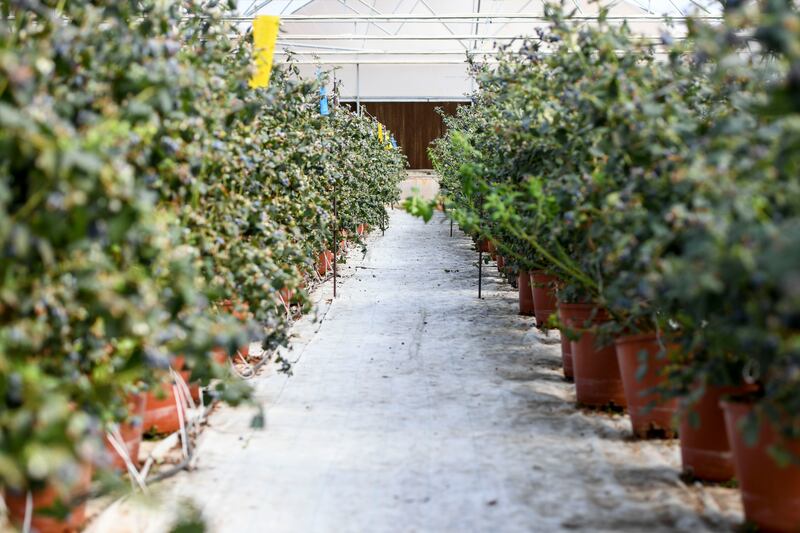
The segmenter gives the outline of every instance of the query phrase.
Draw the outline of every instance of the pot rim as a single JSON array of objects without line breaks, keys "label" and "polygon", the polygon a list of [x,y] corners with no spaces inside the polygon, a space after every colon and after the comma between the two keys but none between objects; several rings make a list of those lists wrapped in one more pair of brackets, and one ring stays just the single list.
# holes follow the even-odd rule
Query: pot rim
[{"label": "pot rim", "polygon": [[558,301],[558,305],[567,308],[575,309],[586,308],[595,308],[599,309],[603,308],[595,303],[570,303],[566,302]]},{"label": "pot rim", "polygon": [[637,342],[646,341],[658,341],[659,337],[658,333],[654,331],[653,332],[641,333],[626,335],[620,335],[616,337],[614,341],[616,345],[620,345]]}]

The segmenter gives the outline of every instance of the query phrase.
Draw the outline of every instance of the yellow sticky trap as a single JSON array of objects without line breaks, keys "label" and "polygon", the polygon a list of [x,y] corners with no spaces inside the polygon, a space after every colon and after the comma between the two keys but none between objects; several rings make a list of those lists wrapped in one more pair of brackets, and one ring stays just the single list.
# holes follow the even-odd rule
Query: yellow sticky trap
[{"label": "yellow sticky trap", "polygon": [[266,88],[269,84],[273,63],[274,52],[279,30],[280,17],[275,16],[257,16],[253,22],[254,48],[256,71],[249,84],[251,88]]},{"label": "yellow sticky trap", "polygon": [[381,123],[378,123],[378,138],[379,142],[383,143],[384,137],[383,127]]}]

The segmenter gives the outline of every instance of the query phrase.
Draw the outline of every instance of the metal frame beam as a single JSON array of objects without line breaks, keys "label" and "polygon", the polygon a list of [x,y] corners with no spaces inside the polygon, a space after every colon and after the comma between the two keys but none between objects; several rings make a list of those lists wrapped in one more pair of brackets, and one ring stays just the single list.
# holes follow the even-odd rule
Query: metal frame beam
[{"label": "metal frame beam", "polygon": [[[378,21],[383,22],[401,21],[428,23],[441,23],[441,21],[458,21],[466,23],[470,23],[476,20],[496,21],[534,21],[549,22],[549,18],[543,15],[521,14],[474,14],[465,14],[423,15],[419,14],[353,15],[287,15],[280,18],[283,23],[304,22],[338,23],[347,22],[362,22],[369,23]],[[604,18],[609,21],[650,22],[681,21],[690,18],[695,20],[714,21],[724,20],[722,16],[700,15],[693,17],[675,16],[644,15],[609,15]],[[253,20],[254,16],[228,16],[221,19],[236,22],[248,22]],[[577,15],[569,18],[570,20],[583,21],[597,21],[599,16]]]},{"label": "metal frame beam", "polygon": [[[539,39],[538,36],[532,35],[498,36],[478,35],[480,36],[468,35],[445,36],[439,35],[414,35],[392,36],[386,36],[336,35],[332,34],[330,35],[318,34],[312,35],[290,34],[284,34],[277,39],[279,44],[291,39],[293,41],[356,41],[360,40],[367,41],[419,41],[423,40],[436,41],[466,40],[479,41],[519,40],[528,39]],[[656,37],[641,36],[640,40],[651,40],[658,43],[662,38]]]},{"label": "metal frame beam", "polygon": [[293,40],[310,40],[355,41],[359,40],[368,41],[398,41],[421,40],[485,40],[512,40],[522,38],[518,35],[514,36],[478,36],[465,34],[463,35],[392,35],[388,36],[376,35],[344,34],[301,34],[281,33],[278,39],[279,43],[284,38],[290,38]]},{"label": "metal frame beam", "polygon": [[316,51],[296,51],[288,49],[274,51],[276,54],[301,56],[314,55],[324,56],[337,55],[348,55],[353,56],[370,55],[456,55],[465,57],[468,55],[490,55],[495,56],[497,52],[494,50],[453,50],[441,51],[421,50],[417,51],[409,50],[359,50],[337,51],[328,50]]},{"label": "metal frame beam", "polygon": [[[381,31],[388,35],[392,35],[392,33],[387,30],[383,27],[374,21],[368,21],[368,25],[372,25]],[[339,0],[340,4],[344,7],[352,11],[358,15],[364,15],[348,4],[347,5],[346,0]],[[282,20],[286,20],[290,17],[282,17]],[[356,0],[363,4],[364,4],[363,0]],[[367,7],[370,7],[367,3]]]}]

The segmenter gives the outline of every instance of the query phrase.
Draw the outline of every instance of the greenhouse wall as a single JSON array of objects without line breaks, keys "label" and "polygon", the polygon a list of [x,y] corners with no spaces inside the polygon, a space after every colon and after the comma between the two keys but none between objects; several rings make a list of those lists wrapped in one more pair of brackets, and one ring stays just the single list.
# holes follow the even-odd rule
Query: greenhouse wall
[{"label": "greenhouse wall", "polygon": [[[368,101],[361,104],[362,109],[382,123],[391,131],[400,147],[408,158],[410,169],[431,169],[432,165],[427,152],[430,143],[445,134],[445,126],[437,109],[441,109],[445,114],[453,115],[459,105],[464,105],[466,101],[407,102],[385,101]],[[347,103],[355,109],[355,102],[351,101]]]}]

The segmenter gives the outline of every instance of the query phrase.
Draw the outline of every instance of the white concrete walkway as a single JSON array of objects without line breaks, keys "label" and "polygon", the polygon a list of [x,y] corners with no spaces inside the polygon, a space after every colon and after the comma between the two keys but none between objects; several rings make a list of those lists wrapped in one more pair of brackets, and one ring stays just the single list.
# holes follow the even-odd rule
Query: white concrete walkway
[{"label": "white concrete walkway", "polygon": [[158,512],[145,512],[129,501],[114,507],[94,522],[92,531],[166,531],[176,501],[188,497],[202,510],[212,532],[495,532],[578,530],[585,531],[725,531],[741,517],[735,490],[688,487],[678,479],[678,449],[676,443],[631,441],[626,417],[576,411],[571,386],[560,379],[558,337],[547,338],[532,328],[532,319],[516,316],[516,295],[489,266],[484,301],[476,299],[476,256],[468,239],[458,231],[453,239],[441,215],[428,225],[395,210],[386,237],[375,236],[362,263],[351,262],[337,298],[320,325],[304,319],[297,325],[294,377],[271,375],[256,379],[258,396],[267,411],[267,427],[259,432],[248,429],[252,410],[223,408],[214,414],[200,444],[196,470],[163,483],[157,500],[167,503]]}]

